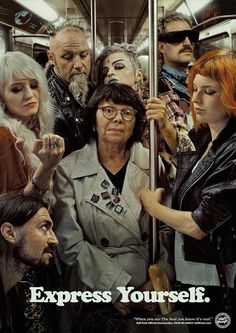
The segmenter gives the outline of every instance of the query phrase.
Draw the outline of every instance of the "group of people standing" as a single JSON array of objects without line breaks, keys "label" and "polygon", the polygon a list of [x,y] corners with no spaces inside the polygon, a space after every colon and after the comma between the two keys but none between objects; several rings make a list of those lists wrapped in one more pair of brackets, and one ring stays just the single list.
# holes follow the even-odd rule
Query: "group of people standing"
[{"label": "group of people standing", "polygon": [[[210,298],[210,306],[192,303],[178,305],[186,317],[213,317],[223,311],[230,315],[233,323],[236,309],[234,280],[236,273],[235,208],[234,201],[236,170],[235,166],[236,56],[235,51],[219,49],[209,52],[196,61],[189,72],[189,65],[192,60],[194,44],[198,41],[198,32],[192,30],[191,21],[182,14],[172,13],[161,18],[159,24],[159,51],[163,65],[160,70],[159,85],[159,96],[148,98],[148,87],[143,86],[141,67],[134,47],[125,43],[107,46],[98,57],[94,66],[95,76],[91,76],[91,57],[84,29],[75,22],[67,22],[54,30],[50,38],[48,55],[50,62],[45,71],[32,59],[21,52],[8,52],[0,57],[0,185],[0,212],[4,212],[0,218],[0,282],[1,302],[0,331],[7,332],[115,332],[128,331],[129,318],[136,314],[147,317],[158,312],[158,304],[121,302],[118,288],[131,286],[140,291],[153,291],[153,285],[148,276],[149,258],[149,215],[161,220],[159,260],[174,288],[185,290],[192,286],[205,286],[205,295]],[[19,284],[38,285],[45,274],[35,268],[40,264],[47,266],[52,261],[63,291],[112,291],[112,302],[108,304],[66,304],[59,313],[36,305],[38,325],[31,325],[33,316],[28,316],[27,293],[24,288],[26,303],[21,308],[21,315],[16,316],[15,308],[19,294]],[[157,121],[161,138],[158,177],[159,188],[155,191],[149,191],[149,123],[152,119]],[[169,196],[172,192],[172,206],[163,200],[164,193]],[[199,329],[199,324],[189,328],[193,333]],[[50,284],[51,291],[60,287]],[[16,208],[11,211],[10,203]],[[53,319],[58,315],[60,320]]]}]

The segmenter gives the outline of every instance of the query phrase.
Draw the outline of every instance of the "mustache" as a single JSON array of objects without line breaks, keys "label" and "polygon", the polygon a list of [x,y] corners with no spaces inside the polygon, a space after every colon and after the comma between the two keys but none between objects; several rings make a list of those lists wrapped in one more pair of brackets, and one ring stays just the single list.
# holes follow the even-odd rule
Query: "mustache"
[{"label": "mustache", "polygon": [[54,246],[48,246],[44,249],[44,253],[49,253],[53,255],[54,255],[54,254],[56,251],[56,247]]},{"label": "mustache", "polygon": [[183,53],[187,51],[193,52],[193,48],[190,46],[186,46],[180,50],[179,53]]}]

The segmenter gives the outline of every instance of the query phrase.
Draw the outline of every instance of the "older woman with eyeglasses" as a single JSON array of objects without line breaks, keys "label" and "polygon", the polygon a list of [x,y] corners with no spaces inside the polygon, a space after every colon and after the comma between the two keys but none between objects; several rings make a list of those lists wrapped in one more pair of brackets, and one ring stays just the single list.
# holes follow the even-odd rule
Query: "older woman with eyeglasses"
[{"label": "older woman with eyeglasses", "polygon": [[[129,314],[132,309],[132,303],[121,303],[119,299],[120,293],[117,287],[133,286],[135,289],[150,290],[151,286],[147,276],[148,262],[148,215],[144,214],[138,196],[139,189],[149,187],[149,165],[148,150],[142,146],[141,141],[142,134],[141,123],[145,110],[139,95],[128,85],[115,83],[110,85],[106,85],[95,91],[89,102],[85,115],[85,120],[87,131],[87,145],[81,150],[74,152],[62,161],[57,171],[54,184],[57,203],[55,210],[56,232],[60,242],[59,253],[61,260],[66,264],[65,275],[66,290],[110,291],[113,305],[92,305],[83,303],[81,315],[79,322],[80,326],[89,322],[88,318],[92,312],[91,325],[95,325],[97,330],[100,323],[98,319],[99,313],[106,318],[105,323],[101,324],[100,331],[108,332],[106,324],[109,318],[114,319],[120,316]],[[63,310],[73,318],[63,318],[63,325],[69,325],[76,315],[67,304]],[[141,310],[147,309],[147,304],[141,303]],[[163,184],[164,177],[160,171],[160,180]],[[69,327],[62,326],[64,332]],[[161,254],[164,255],[164,247]]]}]

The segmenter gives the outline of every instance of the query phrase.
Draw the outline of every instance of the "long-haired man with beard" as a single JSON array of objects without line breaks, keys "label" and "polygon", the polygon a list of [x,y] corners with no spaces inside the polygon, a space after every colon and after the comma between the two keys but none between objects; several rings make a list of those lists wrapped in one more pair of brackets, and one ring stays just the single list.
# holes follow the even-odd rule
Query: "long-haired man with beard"
[{"label": "long-haired man with beard", "polygon": [[53,223],[49,214],[46,203],[42,199],[34,197],[26,196],[21,193],[9,193],[0,196],[0,333],[19,333],[42,332],[52,333],[57,332],[56,309],[50,305],[42,306],[41,304],[29,302],[30,286],[43,286],[57,290],[57,275],[55,263],[55,246],[59,243],[52,229]]},{"label": "long-haired man with beard", "polygon": [[75,150],[82,148],[84,144],[83,134],[84,128],[83,126],[82,115],[89,93],[89,77],[91,65],[91,57],[84,29],[81,23],[76,20],[65,21],[61,26],[54,29],[51,35],[49,42],[48,58],[51,64],[47,67],[47,72],[49,91],[56,119],[55,124],[55,133],[63,137],[65,141],[65,156]]}]

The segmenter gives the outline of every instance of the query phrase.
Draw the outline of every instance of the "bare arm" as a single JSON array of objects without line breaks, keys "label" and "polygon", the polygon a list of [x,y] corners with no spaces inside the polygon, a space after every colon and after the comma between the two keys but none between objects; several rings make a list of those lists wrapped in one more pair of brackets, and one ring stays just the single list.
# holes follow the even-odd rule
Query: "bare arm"
[{"label": "bare arm", "polygon": [[144,190],[141,193],[140,197],[142,204],[144,208],[151,216],[155,217],[179,232],[183,233],[192,237],[199,240],[205,237],[207,234],[201,230],[197,224],[192,217],[192,212],[188,211],[181,211],[172,209],[161,204],[161,200],[162,194],[165,191],[159,187],[156,191]]}]

